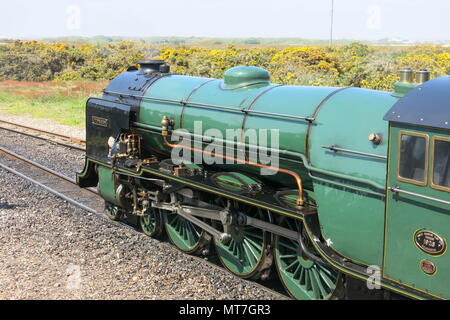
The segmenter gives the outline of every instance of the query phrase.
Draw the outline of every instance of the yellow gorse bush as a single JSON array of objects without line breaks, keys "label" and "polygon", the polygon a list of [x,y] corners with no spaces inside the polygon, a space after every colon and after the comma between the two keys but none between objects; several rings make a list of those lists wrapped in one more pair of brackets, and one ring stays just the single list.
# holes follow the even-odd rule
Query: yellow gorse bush
[{"label": "yellow gorse bush", "polygon": [[357,86],[371,89],[392,90],[394,82],[398,80],[398,70],[407,66],[417,70],[424,68],[431,70],[434,77],[450,74],[450,48],[433,46],[395,47],[372,47],[359,43],[333,47],[319,47],[315,46],[278,48],[237,46],[229,45],[219,49],[188,46],[164,46],[128,41],[97,44],[83,43],[46,43],[34,41],[16,42],[0,46],[0,80],[49,81],[90,80],[109,80],[126,70],[130,65],[137,65],[137,61],[146,57],[165,60],[170,65],[173,73],[195,76],[221,78],[227,69],[239,65],[259,66],[271,72],[272,82],[291,85],[344,86]]},{"label": "yellow gorse bush", "polygon": [[437,77],[447,75],[450,73],[450,52],[445,52],[443,53],[437,53],[425,54],[427,53],[413,54],[415,53],[405,55],[405,56],[400,58],[399,61],[400,66],[405,67],[411,67],[417,69],[426,68],[433,71],[433,77]]}]

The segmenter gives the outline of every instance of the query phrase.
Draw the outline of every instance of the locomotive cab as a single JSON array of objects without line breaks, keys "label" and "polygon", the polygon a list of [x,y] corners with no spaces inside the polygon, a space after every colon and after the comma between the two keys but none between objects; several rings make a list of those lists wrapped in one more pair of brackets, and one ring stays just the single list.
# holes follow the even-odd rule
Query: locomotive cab
[{"label": "locomotive cab", "polygon": [[438,298],[450,298],[450,281],[446,271],[450,269],[450,258],[447,253],[448,240],[450,236],[450,136],[449,132],[450,112],[450,76],[430,80],[413,90],[395,104],[385,117],[390,123],[389,161],[388,168],[384,256],[383,267],[383,277],[404,286],[429,294]]}]

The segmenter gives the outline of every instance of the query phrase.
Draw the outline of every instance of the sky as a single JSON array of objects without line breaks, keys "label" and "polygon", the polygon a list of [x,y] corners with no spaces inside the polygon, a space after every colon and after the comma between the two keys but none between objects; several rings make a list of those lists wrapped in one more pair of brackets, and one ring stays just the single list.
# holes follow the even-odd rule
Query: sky
[{"label": "sky", "polygon": [[[144,37],[162,36],[205,37],[290,37],[312,39],[328,39],[330,35],[331,0],[148,0],[121,1],[117,0],[1,0],[0,5],[0,38],[34,38],[72,36],[121,36]],[[450,40],[450,0],[334,0],[334,39],[375,40],[386,38],[397,38],[417,41]]]}]

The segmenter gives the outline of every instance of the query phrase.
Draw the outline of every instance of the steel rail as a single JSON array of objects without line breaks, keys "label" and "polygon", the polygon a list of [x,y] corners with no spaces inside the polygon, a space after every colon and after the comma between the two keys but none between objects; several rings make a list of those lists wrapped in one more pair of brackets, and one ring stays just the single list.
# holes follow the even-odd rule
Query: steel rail
[{"label": "steel rail", "polygon": [[69,136],[68,136],[53,132],[33,127],[27,126],[13,122],[6,121],[4,120],[0,120],[0,123],[4,123],[9,125],[14,126],[33,131],[46,134],[47,135],[53,136],[68,140],[74,143],[79,144],[86,144],[86,140],[77,138]]},{"label": "steel rail", "polygon": [[[52,143],[63,146],[68,148],[73,149],[84,152],[87,150],[81,146],[85,146],[85,142],[84,140],[47,131],[35,128],[30,127],[15,123],[2,120],[0,120],[0,123],[3,123],[7,125],[15,127],[22,130],[18,130],[2,126],[0,128],[2,130],[22,135]],[[23,131],[23,130],[32,131],[44,135],[48,137],[53,137],[57,139],[47,138]],[[73,145],[55,140],[58,139],[70,142],[77,145]]]},{"label": "steel rail", "polygon": [[[0,147],[0,152],[2,152],[16,159],[29,164],[40,169],[60,178],[75,185],[76,185],[76,180],[72,178],[66,176],[47,167],[43,166],[36,162],[32,160],[23,157],[10,150],[8,150],[2,147]],[[98,194],[97,190],[92,188],[87,188],[86,190],[90,191],[95,194]]]},{"label": "steel rail", "polygon": [[[0,162],[0,168],[1,168],[28,181],[41,187],[50,193],[88,212],[93,213],[110,223],[119,226],[123,226],[134,230],[134,228],[126,224],[114,221],[108,218],[108,216],[102,212],[96,211],[96,210],[85,205],[81,201],[77,201],[65,195],[61,192],[59,192],[32,178],[12,168],[5,165]],[[18,160],[37,168],[47,172],[50,174],[55,176],[75,185],[77,185],[75,181],[53,170],[40,165],[33,161],[22,157],[9,150],[0,147],[0,152],[17,159]],[[82,190],[87,190],[94,194],[98,196],[98,193],[95,189],[90,188]]]},{"label": "steel rail", "polygon": [[[124,227],[138,234],[143,234],[135,228],[124,222],[114,221],[109,218],[102,212],[96,210],[85,205],[80,202],[73,199],[30,177],[0,162],[0,168],[26,180],[42,188],[52,194],[62,199],[83,210],[94,214],[111,224],[120,227]],[[207,260],[203,257],[193,256],[195,255],[189,255],[189,257],[199,262],[204,263],[215,269],[229,274],[237,280],[247,284],[255,286],[268,293],[281,299],[291,299],[288,295],[281,293],[261,284],[260,283],[240,278],[230,273],[223,267],[216,263]],[[29,159],[27,159],[9,150],[0,147],[0,152],[16,159],[26,164],[33,166],[59,178],[76,185],[76,182],[72,179],[49,168],[43,166]],[[87,190],[98,195],[97,191],[93,189],[82,189]]]},{"label": "steel rail", "polygon": [[7,171],[24,179],[43,188],[44,189],[58,197],[86,211],[96,214],[97,212],[96,210],[86,206],[79,202],[49,187],[42,183],[23,174],[1,163],[0,162],[0,167]]},{"label": "steel rail", "polygon": [[68,144],[46,138],[21,131],[12,129],[10,128],[0,127],[1,130],[3,130],[17,134],[18,134],[30,137],[36,139],[37,139],[62,146],[80,151],[85,152],[85,149],[83,148]]},{"label": "steel rail", "polygon": [[[10,150],[8,150],[2,147],[0,147],[0,152],[7,154],[7,155],[32,166],[40,169],[52,175],[62,179],[74,185],[76,185],[76,180],[66,176],[47,167],[43,166],[36,162],[32,160],[23,157]],[[85,190],[89,191],[94,194],[98,196],[98,192],[96,189],[92,188],[86,188]]]},{"label": "steel rail", "polygon": [[51,169],[41,165],[34,161],[23,157],[10,150],[8,150],[2,147],[0,147],[0,151],[19,160],[32,165],[33,166],[45,171],[62,179],[72,183],[75,183],[75,179],[73,179],[55,171]]}]

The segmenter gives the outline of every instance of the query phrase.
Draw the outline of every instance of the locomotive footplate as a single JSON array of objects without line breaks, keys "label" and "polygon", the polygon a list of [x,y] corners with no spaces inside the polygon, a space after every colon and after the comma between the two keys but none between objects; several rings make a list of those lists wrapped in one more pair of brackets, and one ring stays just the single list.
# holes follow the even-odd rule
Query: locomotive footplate
[{"label": "locomotive footplate", "polygon": [[316,207],[312,206],[304,206],[293,209],[289,207],[284,207],[280,206],[275,197],[276,191],[263,187],[261,191],[257,193],[243,193],[238,195],[229,191],[218,188],[214,183],[212,177],[217,172],[209,172],[204,170],[198,171],[191,171],[191,175],[187,176],[176,176],[165,170],[161,170],[158,162],[140,166],[140,171],[132,171],[116,162],[115,171],[120,174],[122,172],[133,175],[137,178],[144,178],[150,175],[164,178],[186,186],[205,191],[211,192],[215,194],[254,205],[258,207],[299,219],[303,219],[307,215],[313,215],[317,213]]}]

